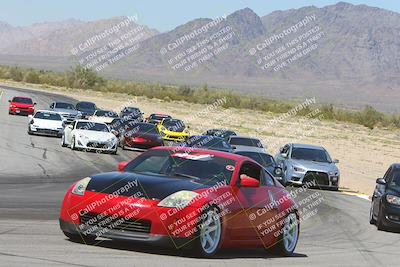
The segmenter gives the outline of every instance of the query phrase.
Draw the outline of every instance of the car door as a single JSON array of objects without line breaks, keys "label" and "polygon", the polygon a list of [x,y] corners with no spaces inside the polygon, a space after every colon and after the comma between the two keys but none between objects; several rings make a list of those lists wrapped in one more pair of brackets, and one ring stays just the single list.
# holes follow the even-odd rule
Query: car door
[{"label": "car door", "polygon": [[374,216],[378,216],[380,205],[381,198],[383,194],[384,194],[386,190],[386,186],[390,180],[393,173],[393,167],[390,167],[385,174],[383,178],[385,180],[386,184],[386,185],[378,184],[377,183],[372,197],[373,203],[372,202],[373,208]]},{"label": "car door", "polygon": [[[264,239],[260,232],[259,225],[265,222],[266,218],[272,216],[274,212],[265,208],[270,203],[270,199],[266,183],[263,180],[263,168],[254,162],[246,161],[242,163],[240,168],[237,185],[233,189],[233,193],[237,201],[236,207],[233,207],[230,226],[231,234],[232,239],[237,240],[261,242]],[[244,187],[240,186],[240,180],[246,176],[259,180],[260,184],[258,187]]]}]

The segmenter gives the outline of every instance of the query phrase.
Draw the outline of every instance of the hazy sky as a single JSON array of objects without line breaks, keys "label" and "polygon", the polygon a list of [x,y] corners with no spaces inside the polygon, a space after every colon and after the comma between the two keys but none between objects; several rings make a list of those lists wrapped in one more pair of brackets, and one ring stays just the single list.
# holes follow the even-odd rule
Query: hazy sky
[{"label": "hazy sky", "polygon": [[[40,0],[0,0],[0,21],[4,21],[16,26],[23,26],[38,22],[49,21],[58,21],[73,18],[85,21],[124,15],[138,15],[140,25],[144,24],[162,31],[170,30],[181,24],[200,17],[215,18],[225,14],[227,15],[241,8],[248,7],[252,9],[259,15],[265,15],[276,10],[283,10],[311,5],[320,7],[336,3],[339,1],[321,0],[316,1],[294,0],[199,0],[197,1],[161,0],[156,1],[146,0]],[[377,1],[362,0],[358,1],[346,1],[355,4],[366,4],[372,6],[388,9],[393,11],[400,12],[400,1],[396,0],[387,0]]]}]

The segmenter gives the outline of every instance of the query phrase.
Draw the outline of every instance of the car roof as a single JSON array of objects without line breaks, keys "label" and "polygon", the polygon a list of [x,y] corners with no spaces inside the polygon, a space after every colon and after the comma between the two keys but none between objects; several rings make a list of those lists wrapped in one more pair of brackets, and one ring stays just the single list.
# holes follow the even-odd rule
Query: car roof
[{"label": "car roof", "polygon": [[240,138],[242,139],[246,139],[259,140],[260,142],[260,139],[255,137],[243,136],[233,135],[229,137],[232,139]]},{"label": "car roof", "polygon": [[193,138],[199,138],[197,139],[203,138],[218,139],[222,141],[225,141],[225,139],[221,137],[217,136],[203,135],[193,135],[189,137],[190,139]]},{"label": "car roof", "polygon": [[101,124],[108,125],[106,123],[98,122],[92,120],[88,120],[80,119],[78,120],[74,120],[77,122],[85,122],[92,123]]},{"label": "car roof", "polygon": [[12,98],[18,98],[31,99],[30,97],[22,96],[15,96]]},{"label": "car roof", "polygon": [[265,152],[261,152],[254,150],[250,149],[249,150],[247,146],[246,148],[238,149],[236,149],[234,153],[242,153],[240,152],[247,153],[262,154],[263,154],[273,157],[271,154]]},{"label": "car roof", "polygon": [[37,110],[35,113],[41,112],[44,113],[59,114],[59,112],[57,112],[49,110]]},{"label": "car roof", "polygon": [[188,152],[186,151],[194,152],[206,152],[211,155],[214,155],[220,157],[227,158],[232,160],[239,161],[248,160],[248,157],[243,156],[231,153],[213,150],[207,149],[195,148],[189,147],[169,146],[159,146],[161,147],[156,147],[149,150],[172,150],[178,152]]},{"label": "car roof", "polygon": [[96,104],[94,102],[86,101],[81,101],[77,102],[77,104],[82,103],[87,103]]},{"label": "car roof", "polygon": [[294,143],[293,142],[292,147],[297,148],[304,148],[311,149],[326,150],[321,146],[320,146],[305,144]]}]

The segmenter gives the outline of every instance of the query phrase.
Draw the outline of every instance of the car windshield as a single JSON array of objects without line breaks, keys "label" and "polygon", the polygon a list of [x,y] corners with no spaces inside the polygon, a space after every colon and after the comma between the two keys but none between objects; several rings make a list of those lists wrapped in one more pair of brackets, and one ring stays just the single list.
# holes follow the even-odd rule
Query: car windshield
[{"label": "car windshield", "polygon": [[291,158],[300,160],[304,160],[320,162],[328,162],[330,163],[332,161],[328,154],[325,150],[321,149],[303,148],[296,148],[296,147],[292,149]]},{"label": "car windshield", "polygon": [[16,103],[29,104],[33,104],[33,103],[32,99],[28,98],[18,97],[14,97],[12,101],[12,102]]},{"label": "car windshield", "polygon": [[118,114],[114,113],[116,112],[110,111],[97,110],[95,114],[96,116],[103,117],[117,118],[118,116]]},{"label": "car windshield", "polygon": [[218,136],[216,137],[228,138],[228,137],[236,135],[236,133],[232,131],[228,130],[218,129],[211,129],[213,130],[208,130],[205,134],[205,135]]},{"label": "car windshield", "polygon": [[131,127],[126,131],[125,136],[130,136],[136,133],[143,134],[159,134],[155,125],[151,124],[143,123],[138,123],[140,124],[136,124]]},{"label": "car windshield", "polygon": [[168,150],[152,150],[144,153],[131,162],[125,169],[125,171],[138,173],[153,174],[175,178],[186,178],[199,180],[197,182],[205,184],[214,184],[218,182],[225,182],[229,185],[235,166],[235,161],[230,159],[209,154],[205,152],[197,152],[193,151],[189,152]]},{"label": "car windshield", "polygon": [[231,138],[229,143],[232,145],[236,145],[247,146],[263,148],[263,146],[260,141],[260,140],[252,138],[232,137],[234,138]]},{"label": "car windshield", "polygon": [[165,119],[162,124],[166,128],[170,131],[176,132],[180,132],[184,131],[185,127],[185,125],[182,120],[169,119]]},{"label": "car windshield", "polygon": [[49,120],[58,121],[62,121],[62,119],[60,115],[56,113],[39,112],[37,112],[34,117],[34,118],[39,119]]},{"label": "car windshield", "polygon": [[140,113],[141,115],[141,113],[140,109],[131,107],[127,107],[123,109],[122,113],[127,114],[131,113],[139,115]]},{"label": "car windshield", "polygon": [[160,121],[166,118],[170,118],[171,117],[167,115],[157,114],[153,114],[151,115],[150,115],[149,119],[152,120],[160,120]]},{"label": "car windshield", "polygon": [[87,122],[78,122],[76,126],[76,129],[82,130],[97,131],[109,132],[107,125],[101,123]]},{"label": "car windshield", "polygon": [[195,136],[190,138],[186,142],[187,146],[191,147],[208,148],[216,148],[231,149],[231,146],[225,141],[221,138],[210,136],[205,136],[197,137],[199,136]]},{"label": "car windshield", "polygon": [[63,103],[57,102],[59,103],[55,103],[55,108],[58,109],[66,109],[75,110],[75,108],[73,104],[67,103]]},{"label": "car windshield", "polygon": [[235,153],[237,154],[248,157],[252,159],[257,162],[264,167],[268,167],[275,166],[275,162],[272,156],[264,153],[250,152],[239,152]]},{"label": "car windshield", "polygon": [[88,102],[79,102],[76,106],[77,109],[93,110],[96,110],[96,105],[94,103]]}]

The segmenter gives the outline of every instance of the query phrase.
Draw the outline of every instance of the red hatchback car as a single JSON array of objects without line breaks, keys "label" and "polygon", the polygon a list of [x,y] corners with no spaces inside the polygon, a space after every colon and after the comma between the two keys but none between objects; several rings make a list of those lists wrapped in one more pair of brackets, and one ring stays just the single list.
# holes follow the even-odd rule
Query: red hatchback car
[{"label": "red hatchback car", "polygon": [[120,239],[169,246],[176,248],[189,248],[198,255],[209,258],[222,248],[237,248],[262,247],[282,255],[289,256],[294,252],[299,236],[300,222],[296,204],[285,189],[276,179],[256,162],[247,157],[223,152],[190,148],[168,147],[158,147],[147,151],[130,162],[120,163],[118,172],[104,173],[85,178],[73,184],[64,197],[60,217],[60,226],[65,235],[73,241],[89,243],[94,242],[96,238]]},{"label": "red hatchback car", "polygon": [[34,106],[37,104],[33,102],[31,98],[18,96],[19,97],[15,97],[11,100],[9,100],[10,104],[9,105],[9,113],[10,115],[14,114],[14,115],[18,114],[23,115],[33,115],[35,111]]}]

